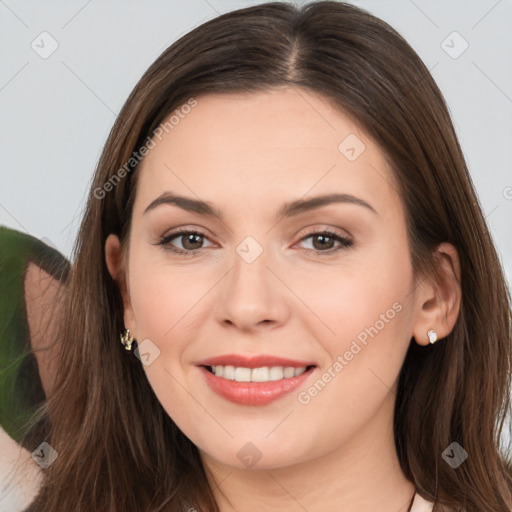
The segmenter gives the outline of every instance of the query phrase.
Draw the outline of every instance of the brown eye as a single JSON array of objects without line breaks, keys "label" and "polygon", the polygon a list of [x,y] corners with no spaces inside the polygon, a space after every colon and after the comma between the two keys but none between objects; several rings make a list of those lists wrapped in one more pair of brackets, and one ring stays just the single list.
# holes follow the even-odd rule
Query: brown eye
[{"label": "brown eye", "polygon": [[[322,231],[311,233],[301,240],[303,242],[311,238],[312,248],[306,248],[307,251],[314,251],[317,253],[324,253],[329,254],[337,252],[340,250],[345,249],[353,245],[353,241],[345,237],[329,231]],[[339,244],[337,248],[335,246],[336,242]]]},{"label": "brown eye", "polygon": [[327,236],[324,234],[316,234],[318,235],[314,235],[312,239],[313,243],[313,247],[317,250],[330,249],[334,246],[335,241],[333,237]]},{"label": "brown eye", "polygon": [[187,230],[177,231],[161,238],[157,245],[163,246],[165,249],[175,253],[187,255],[189,254],[193,254],[204,248],[203,245],[207,237],[200,232]]},{"label": "brown eye", "polygon": [[202,235],[197,234],[193,233],[191,233],[187,235],[179,235],[181,236],[177,237],[182,239],[182,246],[187,250],[192,250],[200,248],[203,239]]}]

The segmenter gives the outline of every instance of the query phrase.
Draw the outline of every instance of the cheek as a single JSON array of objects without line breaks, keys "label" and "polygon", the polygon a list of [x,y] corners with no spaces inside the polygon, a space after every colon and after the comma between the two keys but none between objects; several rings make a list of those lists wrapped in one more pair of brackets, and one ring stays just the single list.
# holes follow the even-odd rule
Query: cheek
[{"label": "cheek", "polygon": [[130,296],[139,336],[153,337],[161,342],[180,330],[194,313],[194,305],[198,304],[214,283],[211,276],[197,270],[187,269],[185,265],[181,266],[171,266],[165,264],[165,259],[151,251],[142,251],[138,254],[134,254],[131,260],[130,273]]},{"label": "cheek", "polygon": [[[394,386],[410,343],[411,319],[410,289],[412,274],[407,247],[397,244],[392,247],[383,247],[367,253],[367,259],[331,273],[330,279],[324,279],[325,286],[304,286],[303,292],[309,306],[322,320],[315,329],[316,336],[329,356],[324,372],[325,378],[321,377],[317,389],[306,390],[301,397],[302,402],[315,401],[313,408],[332,410],[333,404],[340,405],[339,413],[332,411],[333,421],[336,425],[344,424],[349,429],[357,429],[358,423],[369,418]],[[347,420],[347,411],[353,419]],[[327,383],[324,391],[322,381]],[[332,435],[336,437],[334,429]]]},{"label": "cheek", "polygon": [[[352,437],[362,426],[368,422],[385,401],[393,397],[393,390],[410,342],[411,311],[408,296],[412,273],[408,264],[407,254],[401,259],[399,251],[394,258],[383,258],[381,253],[380,262],[348,273],[340,272],[338,278],[327,281],[322,294],[318,288],[310,289],[307,298],[308,304],[322,319],[322,324],[315,321],[314,331],[317,339],[330,356],[313,386],[303,389],[298,397],[302,413],[308,412],[307,421],[311,431],[322,431],[322,444],[326,450],[343,439]],[[330,419],[329,426],[324,425],[325,416],[318,411],[328,411]],[[323,324],[327,325],[335,334],[329,331]]]},{"label": "cheek", "polygon": [[412,273],[407,248],[381,248],[366,252],[363,256],[358,255],[335,268],[325,267],[316,272],[297,276],[293,288],[312,313],[311,317],[320,321],[315,329],[323,339],[328,341],[331,355],[334,350],[344,349],[346,344],[358,337],[363,341],[370,336],[368,330],[375,331],[374,327],[380,332],[404,329],[404,311],[408,304]]},{"label": "cheek", "polygon": [[171,418],[186,426],[191,423],[204,421],[204,409],[191,407],[190,394],[184,389],[183,384],[190,360],[187,352],[194,337],[194,332],[198,333],[197,324],[194,319],[202,309],[204,297],[211,286],[203,284],[205,280],[197,278],[197,272],[188,271],[183,267],[172,267],[162,264],[162,259],[156,262],[153,253],[142,251],[131,258],[130,277],[130,296],[136,324],[137,340],[150,340],[156,348],[149,344],[151,356],[149,364],[144,364],[143,368],[158,399]]}]

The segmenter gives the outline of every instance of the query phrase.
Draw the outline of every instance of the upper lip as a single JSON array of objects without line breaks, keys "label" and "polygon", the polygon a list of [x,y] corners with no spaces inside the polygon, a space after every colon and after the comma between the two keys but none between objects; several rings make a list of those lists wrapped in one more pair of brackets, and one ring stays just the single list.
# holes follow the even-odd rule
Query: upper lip
[{"label": "upper lip", "polygon": [[271,355],[263,355],[265,354],[251,356],[232,354],[227,354],[214,357],[203,360],[196,363],[199,366],[229,366],[250,368],[271,367],[275,366],[301,368],[301,367],[316,366],[315,362],[307,361],[294,360]]}]

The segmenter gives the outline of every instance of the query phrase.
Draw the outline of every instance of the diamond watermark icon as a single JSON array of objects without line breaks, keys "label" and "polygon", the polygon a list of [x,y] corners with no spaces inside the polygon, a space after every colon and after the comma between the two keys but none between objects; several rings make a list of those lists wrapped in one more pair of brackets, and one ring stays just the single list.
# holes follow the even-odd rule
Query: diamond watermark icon
[{"label": "diamond watermark icon", "polygon": [[157,345],[147,338],[142,341],[137,347],[134,352],[135,356],[142,362],[144,366],[148,366],[152,364],[160,355],[160,350]]},{"label": "diamond watermark icon", "polygon": [[58,453],[54,450],[50,444],[46,442],[42,442],[31,454],[31,456],[36,463],[43,469],[47,469],[58,457]]},{"label": "diamond watermark icon", "polygon": [[251,263],[255,261],[263,252],[263,248],[252,236],[248,236],[237,246],[236,251],[243,260],[247,263]]},{"label": "diamond watermark icon", "polygon": [[339,144],[338,149],[350,162],[354,161],[365,151],[366,147],[364,143],[355,134],[351,133]]},{"label": "diamond watermark icon", "polygon": [[237,452],[237,456],[239,459],[246,467],[251,468],[262,458],[262,453],[252,442],[248,442]]},{"label": "diamond watermark icon", "polygon": [[452,59],[456,59],[460,57],[467,49],[469,46],[469,44],[458,31],[452,31],[441,43],[441,47]]},{"label": "diamond watermark icon", "polygon": [[454,470],[458,467],[467,459],[468,455],[464,448],[456,442],[452,442],[442,453],[442,457]]},{"label": "diamond watermark icon", "polygon": [[31,46],[34,51],[43,59],[47,59],[58,49],[59,45],[57,41],[52,35],[47,32],[43,31],[31,42]]}]

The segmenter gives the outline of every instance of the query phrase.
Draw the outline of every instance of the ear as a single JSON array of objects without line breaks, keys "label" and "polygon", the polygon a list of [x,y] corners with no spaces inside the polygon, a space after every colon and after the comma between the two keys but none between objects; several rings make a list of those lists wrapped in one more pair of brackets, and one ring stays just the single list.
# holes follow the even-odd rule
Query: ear
[{"label": "ear", "polygon": [[105,255],[107,268],[110,274],[119,287],[123,302],[123,315],[125,328],[130,330],[130,335],[135,337],[136,328],[134,315],[131,303],[129,287],[128,270],[125,266],[125,262],[122,256],[121,245],[118,237],[111,233],[107,238],[105,244]]},{"label": "ear", "polygon": [[429,345],[429,339],[427,333],[431,329],[435,331],[438,341],[450,334],[457,320],[461,304],[460,269],[459,257],[454,246],[447,243],[442,243],[436,249],[434,256],[438,263],[438,272],[439,276],[431,279],[425,279],[418,287],[416,291],[416,302],[417,308],[413,331],[413,335],[418,345]]}]

